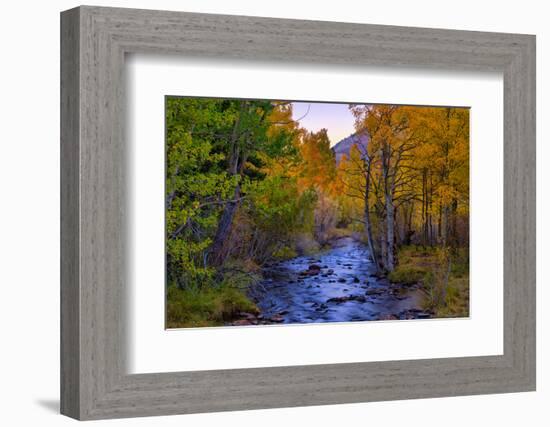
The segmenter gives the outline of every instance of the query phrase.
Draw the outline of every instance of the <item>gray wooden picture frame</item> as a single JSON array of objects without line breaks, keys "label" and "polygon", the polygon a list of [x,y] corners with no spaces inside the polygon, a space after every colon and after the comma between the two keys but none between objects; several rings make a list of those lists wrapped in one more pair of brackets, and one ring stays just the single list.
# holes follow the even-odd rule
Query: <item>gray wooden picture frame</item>
[{"label": "gray wooden picture frame", "polygon": [[[338,23],[81,6],[61,13],[61,413],[80,420],[300,406],[535,390],[535,36],[524,35]],[[126,169],[124,67],[125,54],[138,52],[221,58],[250,59],[316,64],[407,66],[457,70],[490,70],[504,73],[504,354],[493,356],[301,366],[128,375],[126,369],[125,287],[127,274],[125,208]]]}]

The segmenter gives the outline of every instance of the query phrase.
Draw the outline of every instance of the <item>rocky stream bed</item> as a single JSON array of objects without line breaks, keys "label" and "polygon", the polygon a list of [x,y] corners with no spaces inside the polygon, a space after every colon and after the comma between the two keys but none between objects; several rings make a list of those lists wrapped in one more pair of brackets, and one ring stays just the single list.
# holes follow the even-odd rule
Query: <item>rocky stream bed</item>
[{"label": "rocky stream bed", "polygon": [[235,325],[256,325],[261,324],[369,321],[375,320],[420,319],[430,318],[432,314],[422,309],[422,292],[418,285],[403,285],[390,283],[386,278],[377,276],[373,265],[369,260],[368,247],[348,236],[334,241],[331,248],[312,256],[302,256],[266,266],[263,273],[264,278],[254,289],[251,295],[260,310],[259,314],[241,313],[240,318],[230,324]]}]

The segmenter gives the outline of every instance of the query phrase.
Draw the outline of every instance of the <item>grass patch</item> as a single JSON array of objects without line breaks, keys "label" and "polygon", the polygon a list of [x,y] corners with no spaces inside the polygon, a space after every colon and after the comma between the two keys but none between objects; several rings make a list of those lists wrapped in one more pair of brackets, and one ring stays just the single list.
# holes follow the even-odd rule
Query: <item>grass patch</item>
[{"label": "grass patch", "polygon": [[425,268],[412,265],[405,266],[400,266],[388,275],[389,280],[394,283],[398,283],[402,284],[411,285],[423,281],[427,272]]},{"label": "grass patch", "polygon": [[468,278],[461,278],[451,277],[449,280],[447,293],[444,305],[439,306],[434,309],[436,317],[467,317],[469,314],[469,282]]},{"label": "grass patch", "polygon": [[208,283],[201,287],[191,287],[187,289],[182,289],[174,285],[169,286],[167,291],[166,318],[166,328],[200,327],[207,326],[220,326],[236,318],[239,312],[259,313],[257,306],[249,299],[246,293],[250,284],[259,278],[258,274],[259,266],[245,263],[234,263],[229,265],[223,276],[220,284]]},{"label": "grass patch", "polygon": [[297,251],[293,248],[289,246],[283,246],[273,252],[272,257],[276,260],[278,261],[291,259],[298,256],[298,255]]},{"label": "grass patch", "polygon": [[410,285],[417,283],[422,283],[427,282],[436,262],[436,249],[431,247],[415,246],[402,246],[399,250],[397,256],[399,263],[393,272],[389,273],[388,277],[391,282],[396,283]]},{"label": "grass patch", "polygon": [[242,290],[225,285],[215,289],[210,289],[197,291],[191,290],[183,290],[173,286],[169,287],[167,295],[167,308],[166,328],[172,328],[196,327],[209,326],[221,326],[226,322],[230,321],[240,312],[258,313],[258,309],[254,303],[248,299]]},{"label": "grass patch", "polygon": [[420,283],[426,295],[424,302],[424,308],[434,311],[434,317],[465,317],[469,315],[469,258],[466,249],[460,249],[452,252],[441,248],[417,246],[402,246],[397,253],[399,262],[395,270],[388,275],[390,282],[408,285]]}]

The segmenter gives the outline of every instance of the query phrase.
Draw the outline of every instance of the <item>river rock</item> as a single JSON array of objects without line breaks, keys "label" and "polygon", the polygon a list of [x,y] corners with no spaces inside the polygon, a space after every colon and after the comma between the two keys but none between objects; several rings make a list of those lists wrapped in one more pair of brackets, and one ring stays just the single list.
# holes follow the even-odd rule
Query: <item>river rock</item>
[{"label": "river rock", "polygon": [[323,311],[324,311],[329,307],[324,303],[320,304],[316,309],[316,311],[320,312]]},{"label": "river rock", "polygon": [[313,264],[308,267],[308,270],[301,271],[299,274],[300,276],[305,277],[309,277],[318,275],[321,271],[321,267],[317,264]]},{"label": "river rock", "polygon": [[421,312],[416,314],[417,318],[422,319],[427,319],[431,317],[431,313],[425,312]]},{"label": "river rock", "polygon": [[243,318],[247,320],[253,321],[257,319],[257,316],[252,313],[246,312],[240,312],[239,311],[238,316]]},{"label": "river rock", "polygon": [[334,297],[327,300],[327,303],[342,303],[350,301],[356,301],[364,303],[366,300],[365,296],[361,295],[348,295],[350,296]]},{"label": "river rock", "polygon": [[341,283],[345,283],[346,281],[346,279],[344,278],[338,278],[338,282]]},{"label": "river rock", "polygon": [[233,321],[232,324],[234,326],[246,326],[253,325],[253,324],[250,320],[246,319],[241,319],[239,320]]}]

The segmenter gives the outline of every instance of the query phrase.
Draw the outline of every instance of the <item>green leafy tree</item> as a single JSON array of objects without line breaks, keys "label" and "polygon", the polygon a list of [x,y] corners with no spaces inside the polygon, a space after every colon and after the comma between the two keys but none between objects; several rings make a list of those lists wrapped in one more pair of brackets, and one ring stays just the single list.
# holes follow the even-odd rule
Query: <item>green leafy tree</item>
[{"label": "green leafy tree", "polygon": [[231,235],[235,216],[246,195],[243,189],[247,184],[262,181],[266,176],[265,166],[278,157],[291,157],[297,153],[293,141],[297,133],[289,118],[291,111],[287,104],[268,101],[186,98],[168,97],[166,104],[166,118],[167,140],[166,165],[167,256],[169,279],[181,287],[200,286],[209,280],[214,274],[214,268],[221,266],[231,251],[227,244]]}]

